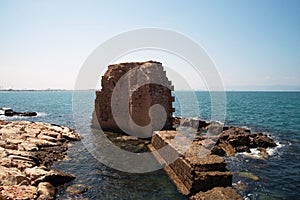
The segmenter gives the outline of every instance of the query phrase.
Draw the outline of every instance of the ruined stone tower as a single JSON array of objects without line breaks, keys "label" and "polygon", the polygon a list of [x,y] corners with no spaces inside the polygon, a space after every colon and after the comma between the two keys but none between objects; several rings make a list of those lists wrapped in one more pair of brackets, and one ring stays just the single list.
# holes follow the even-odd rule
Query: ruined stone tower
[{"label": "ruined stone tower", "polygon": [[[92,124],[95,128],[101,126],[101,129],[114,132],[124,132],[131,131],[133,126],[129,119],[125,116],[129,114],[129,115],[134,123],[141,127],[144,127],[150,124],[151,133],[157,129],[169,130],[172,129],[172,114],[174,110],[172,106],[174,99],[171,93],[173,87],[171,83],[168,79],[161,63],[153,61],[148,61],[146,62],[140,62],[124,63],[109,65],[107,70],[101,80],[101,91],[96,91],[95,108],[93,115]],[[158,104],[165,110],[165,113],[159,114],[156,113],[154,121],[164,116],[165,116],[164,124],[159,128],[154,125],[153,118],[151,124],[151,116],[149,116],[149,111],[152,106]],[[126,131],[120,129],[120,123],[123,128],[124,126]],[[117,119],[119,123],[116,122]]]}]

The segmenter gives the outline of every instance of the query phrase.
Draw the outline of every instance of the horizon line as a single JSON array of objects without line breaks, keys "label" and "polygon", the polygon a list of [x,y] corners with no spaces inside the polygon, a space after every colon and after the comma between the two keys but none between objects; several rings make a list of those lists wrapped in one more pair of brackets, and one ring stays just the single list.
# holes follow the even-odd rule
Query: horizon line
[{"label": "horizon line", "polygon": [[[300,89],[290,90],[286,90],[282,89],[280,90],[278,89],[270,90],[265,89],[267,90],[261,89],[257,90],[253,89],[244,89],[246,90],[239,89],[221,90],[203,90],[199,89],[195,90],[188,90],[181,89],[177,90],[173,90],[173,91],[178,92],[300,92]],[[50,89],[0,89],[0,92],[27,92],[25,91],[31,92],[29,91],[36,92],[43,91],[47,92],[55,91],[59,92],[70,91],[96,91],[100,89],[76,89],[78,90],[72,89],[52,89],[48,88]]]}]

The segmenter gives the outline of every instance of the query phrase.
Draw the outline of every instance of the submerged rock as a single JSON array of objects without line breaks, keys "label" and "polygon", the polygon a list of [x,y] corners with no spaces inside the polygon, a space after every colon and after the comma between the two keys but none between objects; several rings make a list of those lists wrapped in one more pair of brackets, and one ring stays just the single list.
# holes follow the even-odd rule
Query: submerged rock
[{"label": "submerged rock", "polygon": [[3,115],[11,117],[12,116],[17,116],[28,117],[37,116],[37,113],[35,112],[18,112],[14,111],[10,108],[0,108],[0,114]]},{"label": "submerged rock", "polygon": [[80,194],[85,193],[88,189],[88,187],[82,184],[74,184],[74,185],[67,187],[66,192],[70,194]]},{"label": "submerged rock", "polygon": [[239,172],[239,176],[249,178],[255,181],[258,181],[259,179],[259,177],[249,172]]}]

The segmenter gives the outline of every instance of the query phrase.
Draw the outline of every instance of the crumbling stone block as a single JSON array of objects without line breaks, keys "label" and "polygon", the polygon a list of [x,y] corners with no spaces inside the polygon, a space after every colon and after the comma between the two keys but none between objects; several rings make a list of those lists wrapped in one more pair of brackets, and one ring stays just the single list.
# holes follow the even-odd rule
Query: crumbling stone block
[{"label": "crumbling stone block", "polygon": [[[101,91],[96,91],[95,107],[93,115],[92,124],[93,127],[99,127],[103,130],[114,132],[123,132],[116,122],[111,105],[113,92],[117,104],[126,101],[125,97],[130,96],[128,105],[119,105],[128,108],[130,116],[136,125],[143,127],[150,124],[151,120],[150,121],[149,110],[153,105],[158,104],[162,106],[166,113],[166,120],[161,130],[168,130],[172,129],[172,114],[174,110],[172,103],[174,100],[171,93],[173,86],[166,76],[166,73],[163,68],[162,63],[154,61],[149,61],[145,62],[138,62],[124,63],[109,65],[108,69],[102,78],[101,83]],[[117,116],[122,120],[122,124],[126,126],[131,126],[131,124],[126,117],[121,117],[124,113],[120,111]],[[156,131],[156,127],[153,125],[150,131]],[[144,81],[149,81],[149,84],[142,84]],[[136,73],[130,73],[135,70]]]}]

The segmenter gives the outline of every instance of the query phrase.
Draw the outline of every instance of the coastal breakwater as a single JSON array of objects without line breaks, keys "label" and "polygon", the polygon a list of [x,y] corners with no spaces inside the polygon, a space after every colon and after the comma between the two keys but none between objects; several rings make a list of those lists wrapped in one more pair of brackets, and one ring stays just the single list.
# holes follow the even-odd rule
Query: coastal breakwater
[{"label": "coastal breakwater", "polygon": [[71,142],[80,140],[80,136],[73,130],[66,127],[40,122],[14,121],[0,121],[0,199],[19,199],[25,200],[38,199],[40,200],[55,199],[56,191],[57,187],[76,178],[72,175],[57,171],[49,168],[54,161],[64,158],[67,149]]},{"label": "coastal breakwater", "polygon": [[[269,137],[261,133],[253,133],[248,129],[237,127],[224,127],[220,124],[216,122],[209,122],[198,120],[179,118],[175,118],[175,125],[177,125],[179,131],[156,131],[152,138],[151,145],[149,145],[150,150],[154,152],[158,151],[168,145],[169,149],[169,153],[158,154],[154,154],[161,163],[166,163],[165,170],[180,192],[184,194],[189,195],[191,200],[202,199],[243,199],[232,187],[232,173],[226,169],[226,162],[222,156],[233,156],[238,152],[250,152],[250,148],[256,148],[261,151],[261,156],[266,159],[267,155],[266,147],[275,147],[276,143]],[[167,164],[171,157],[176,154],[180,157],[169,164]],[[191,141],[191,134],[195,135]]]}]

